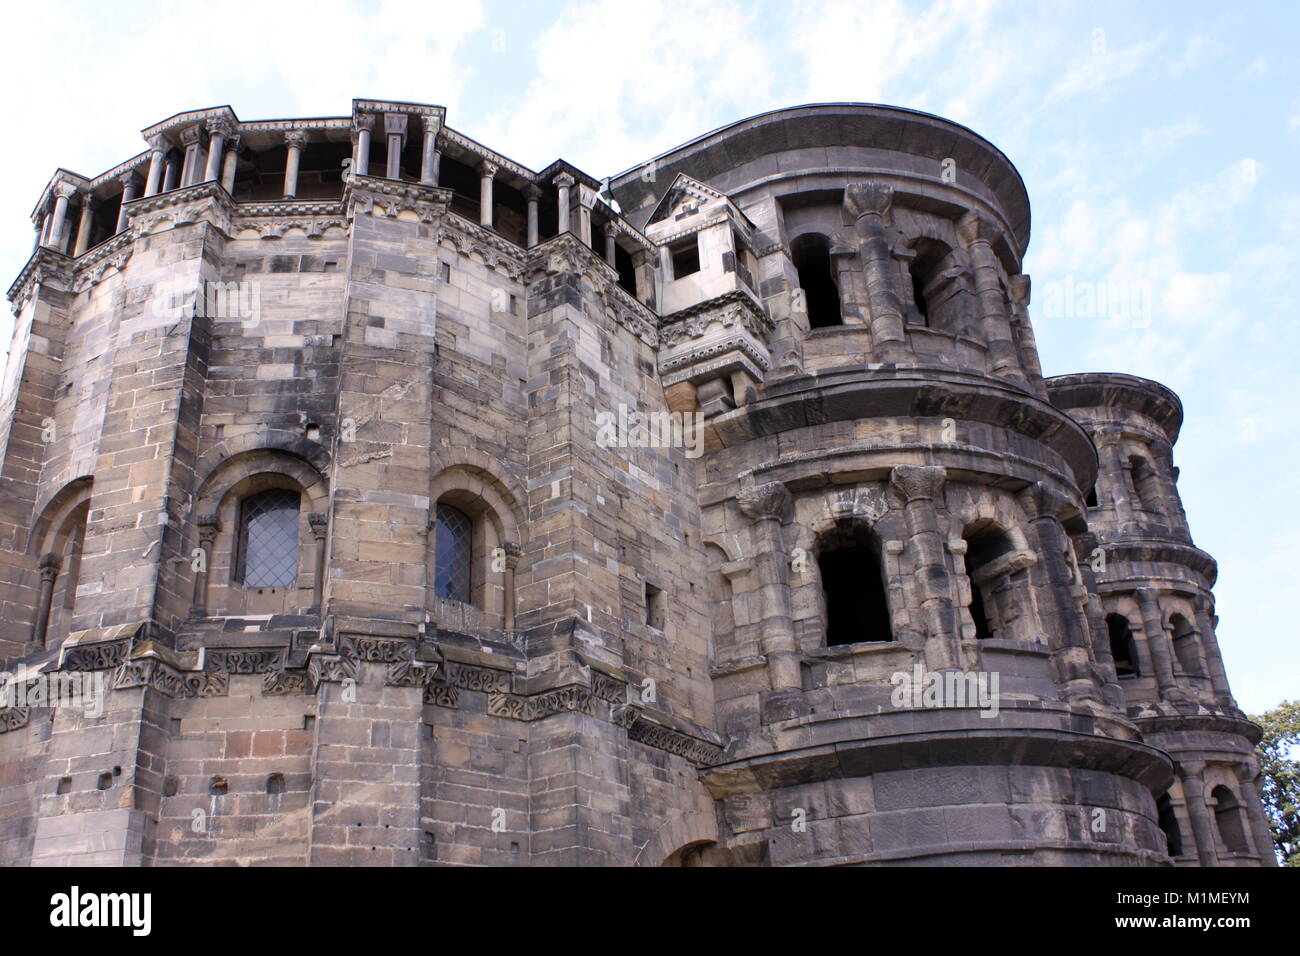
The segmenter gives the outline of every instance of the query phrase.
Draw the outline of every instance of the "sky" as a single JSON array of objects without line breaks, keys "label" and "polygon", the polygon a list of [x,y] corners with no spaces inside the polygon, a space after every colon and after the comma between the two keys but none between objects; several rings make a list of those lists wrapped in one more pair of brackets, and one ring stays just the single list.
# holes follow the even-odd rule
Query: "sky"
[{"label": "sky", "polygon": [[[56,166],[94,176],[145,149],[139,130],[177,112],[229,103],[242,119],[348,114],[354,96],[444,104],[448,125],[537,170],[561,156],[596,177],[610,176],[712,129],[765,110],[812,102],[877,102],[929,111],[964,124],[996,144],[1019,169],[1030,195],[1034,227],[1024,269],[1034,280],[1031,313],[1045,374],[1117,370],[1159,380],[1181,395],[1187,417],[1174,455],[1195,543],[1218,559],[1219,641],[1237,701],[1252,714],[1300,696],[1300,642],[1294,617],[1300,598],[1300,527],[1289,504],[1300,468],[1296,437],[1297,323],[1291,288],[1300,272],[1300,75],[1294,51],[1300,4],[1274,3],[1001,2],[994,0],[767,2],[633,0],[404,2],[118,2],[40,2],[8,7],[0,57],[7,137],[0,189],[0,257],[12,282],[32,251],[31,210]],[[1058,307],[1084,289],[1106,293],[1093,309]],[[9,343],[13,315],[0,308],[0,343]]]}]

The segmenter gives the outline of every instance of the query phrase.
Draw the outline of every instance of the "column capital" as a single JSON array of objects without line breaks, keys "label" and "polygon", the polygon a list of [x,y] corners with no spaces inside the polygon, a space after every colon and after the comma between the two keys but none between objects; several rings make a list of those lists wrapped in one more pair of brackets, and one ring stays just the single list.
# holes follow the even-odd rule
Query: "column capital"
[{"label": "column capital", "polygon": [[206,125],[209,135],[213,135],[220,136],[224,139],[228,139],[234,132],[234,125],[229,119],[222,117],[218,117],[207,121]]},{"label": "column capital", "polygon": [[479,163],[477,168],[479,175],[483,178],[493,178],[499,170],[499,165],[488,160],[484,160]]},{"label": "column capital", "polygon": [[284,137],[286,147],[301,149],[305,147],[306,141],[306,132],[302,130],[290,130],[285,132]]},{"label": "column capital", "polygon": [[203,130],[201,125],[197,124],[186,128],[181,132],[180,137],[182,144],[187,147],[196,145],[201,141]]},{"label": "column capital", "polygon": [[51,580],[56,577],[61,565],[61,560],[59,555],[52,553],[46,553],[39,558],[38,566],[43,580]]},{"label": "column capital", "polygon": [[354,117],[353,124],[355,130],[372,130],[375,124],[375,114],[363,113]]},{"label": "column capital", "polygon": [[386,112],[384,116],[385,133],[389,135],[397,134],[405,136],[408,126],[408,118],[406,114],[400,113]]},{"label": "column capital", "polygon": [[1030,276],[1023,274],[1018,274],[1010,277],[1010,290],[1013,300],[1022,307],[1028,307],[1031,300],[1031,283]]},{"label": "column capital", "polygon": [[1045,518],[1054,519],[1068,508],[1069,503],[1067,498],[1041,481],[1032,483],[1016,495],[1030,520]]},{"label": "column capital", "polygon": [[846,185],[843,203],[844,208],[856,220],[866,215],[886,215],[892,207],[894,192],[893,188],[887,184],[871,182],[857,182]]},{"label": "column capital", "polygon": [[321,512],[310,512],[307,516],[312,533],[318,539],[325,537],[328,527],[328,514]]},{"label": "column capital", "polygon": [[1206,768],[1206,763],[1203,761],[1193,760],[1191,761],[1180,761],[1176,762],[1176,766],[1181,777],[1187,778],[1200,779]]},{"label": "column capital", "polygon": [[68,199],[77,193],[77,187],[71,183],[62,181],[53,184],[54,195],[58,198]]},{"label": "column capital", "polygon": [[748,517],[754,520],[774,519],[783,520],[789,509],[792,499],[788,490],[782,482],[771,482],[741,489],[737,496],[737,502],[742,512]]},{"label": "column capital", "polygon": [[562,172],[552,179],[552,183],[559,188],[563,189],[572,187],[576,181],[574,177],[566,172]]},{"label": "column capital", "polygon": [[524,188],[523,192],[527,200],[531,202],[536,202],[540,200],[542,192],[538,185],[530,183]]},{"label": "column capital", "polygon": [[890,473],[890,483],[902,496],[906,502],[933,499],[941,493],[946,479],[946,469],[942,466],[899,465],[893,468]]},{"label": "column capital", "polygon": [[124,190],[127,189],[132,188],[135,184],[136,177],[134,172],[130,172],[119,175],[118,180]]},{"label": "column capital", "polygon": [[507,541],[501,545],[504,552],[506,568],[511,571],[516,570],[522,550],[518,543]]},{"label": "column capital", "polygon": [[612,238],[622,234],[623,229],[617,220],[610,219],[603,224],[604,232],[606,236]]},{"label": "column capital", "polygon": [[157,152],[165,152],[167,148],[167,142],[165,137],[161,134],[156,134],[146,138],[146,142],[152,151]]},{"label": "column capital", "polygon": [[997,238],[999,231],[995,224],[987,217],[974,211],[968,211],[958,220],[956,227],[959,238],[968,247],[978,242],[985,242],[990,243]]}]

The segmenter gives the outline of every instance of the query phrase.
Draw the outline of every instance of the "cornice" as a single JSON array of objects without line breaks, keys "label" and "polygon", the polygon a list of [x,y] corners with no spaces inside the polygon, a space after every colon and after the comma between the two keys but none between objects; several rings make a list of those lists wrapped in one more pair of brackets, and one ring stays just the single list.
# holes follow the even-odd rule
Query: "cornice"
[{"label": "cornice", "polygon": [[658,348],[658,315],[618,285],[618,272],[570,231],[548,239],[531,248],[525,264],[525,274],[530,282],[535,281],[543,274],[580,273],[590,278],[615,322],[625,327],[644,342],[654,348]]},{"label": "cornice", "polygon": [[14,304],[15,311],[19,311],[34,286],[51,278],[56,279],[67,285],[71,284],[73,259],[55,250],[42,246],[35,250],[8,291],[7,299]]},{"label": "cornice", "polygon": [[538,174],[460,133],[444,125],[439,134],[440,143],[455,145],[481,159],[489,161],[498,166],[499,170],[508,171],[529,182],[539,182]]}]

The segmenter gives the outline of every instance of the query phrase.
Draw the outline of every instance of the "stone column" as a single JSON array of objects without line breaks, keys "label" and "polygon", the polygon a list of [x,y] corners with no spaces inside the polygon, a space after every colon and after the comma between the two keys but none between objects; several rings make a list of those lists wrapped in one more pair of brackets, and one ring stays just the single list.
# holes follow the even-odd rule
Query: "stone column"
[{"label": "stone column", "polygon": [[151,150],[144,197],[149,197],[158,193],[160,186],[165,158],[165,139],[159,134],[147,140]]},{"label": "stone column", "polygon": [[323,608],[323,597],[326,568],[326,551],[328,524],[328,514],[319,512],[312,512],[307,515],[309,523],[315,542],[315,561],[313,583],[313,609],[319,614]]},{"label": "stone column", "polygon": [[119,180],[123,186],[123,191],[119,213],[114,233],[120,233],[126,228],[128,221],[128,215],[127,204],[135,198],[137,189],[134,174],[130,173],[122,175]]},{"label": "stone column", "polygon": [[1010,290],[1012,302],[1012,318],[1018,344],[1020,363],[1027,377],[1029,386],[1040,397],[1046,399],[1048,394],[1036,345],[1036,339],[1028,313],[1028,308],[1031,298],[1031,284],[1029,275],[1018,274],[1010,277]]},{"label": "stone column", "polygon": [[558,190],[558,221],[557,234],[562,235],[571,230],[570,221],[571,189],[576,181],[570,174],[561,173],[552,180]]},{"label": "stone column", "polygon": [[87,250],[93,227],[93,217],[94,205],[91,193],[82,193],[81,205],[74,256],[79,256]]},{"label": "stone column", "polygon": [[202,130],[201,126],[195,125],[184,130],[181,134],[182,143],[185,148],[183,165],[180,184],[182,188],[192,185],[196,181],[199,152],[201,148],[201,142]]},{"label": "stone column", "polygon": [[285,142],[287,149],[284,189],[284,198],[289,199],[296,198],[301,153],[305,145],[306,133],[301,130],[292,130],[285,133]]},{"label": "stone column", "polygon": [[209,140],[209,149],[204,177],[202,181],[217,181],[221,174],[223,159],[223,152],[228,138],[232,130],[232,126],[227,120],[217,119],[208,122]]},{"label": "stone column", "polygon": [[480,179],[480,225],[493,229],[493,205],[494,201],[493,190],[494,179],[499,167],[490,161],[484,161],[479,164],[478,171]]},{"label": "stone column", "polygon": [[1185,763],[1178,763],[1176,768],[1181,779],[1185,802],[1192,825],[1200,866],[1215,867],[1220,866],[1217,850],[1215,825],[1205,801],[1205,787],[1203,777],[1205,762],[1192,761]]},{"label": "stone column", "polygon": [[540,188],[534,184],[530,184],[524,190],[527,201],[527,246],[531,248],[539,242],[539,204],[541,193]]},{"label": "stone column", "polygon": [[1092,640],[1093,656],[1106,674],[1109,682],[1118,686],[1118,679],[1109,642],[1109,631],[1106,625],[1104,606],[1099,596],[1096,577],[1091,564],[1092,553],[1099,545],[1099,538],[1091,532],[1083,532],[1072,536],[1077,563],[1087,591],[1084,608]]},{"label": "stone column", "polygon": [[199,546],[201,551],[201,570],[196,571],[194,579],[194,591],[190,613],[191,618],[207,617],[210,574],[214,539],[220,528],[218,514],[205,514],[198,517]]},{"label": "stone column", "polygon": [[793,625],[788,578],[788,557],[783,543],[782,525],[791,503],[789,491],[778,481],[740,490],[737,500],[741,511],[755,522],[754,535],[756,549],[753,573],[758,584],[761,613],[761,647],[766,658],[770,686],[775,691],[797,691],[803,687]]},{"label": "stone column", "polygon": [[61,252],[64,251],[61,235],[65,221],[70,197],[75,194],[76,188],[71,183],[59,182],[54,185],[53,190],[55,197],[53,212],[50,222],[47,246]]},{"label": "stone column", "polygon": [[578,184],[577,235],[582,242],[589,247],[593,246],[592,213],[596,196],[595,191],[585,184]]},{"label": "stone column", "polygon": [[165,160],[164,169],[164,180],[162,188],[163,193],[177,188],[178,170],[177,165],[174,158],[169,158]]},{"label": "stone column", "polygon": [[515,574],[521,552],[520,546],[513,542],[507,542],[502,545],[505,555],[505,569],[503,575],[503,615],[504,629],[509,630],[515,629],[516,610]]},{"label": "stone column", "polygon": [[605,245],[604,256],[607,263],[612,267],[616,267],[616,240],[618,233],[618,227],[616,222],[612,220],[604,224],[605,240]]},{"label": "stone column", "polygon": [[902,309],[895,286],[893,257],[886,236],[886,219],[892,206],[893,190],[889,185],[865,182],[849,184],[845,190],[844,208],[855,223],[866,280],[874,358],[884,364],[897,364],[908,361]]},{"label": "stone column", "polygon": [[229,138],[226,147],[222,175],[222,185],[227,193],[233,195],[237,170],[239,142],[239,136]]},{"label": "stone column", "polygon": [[1204,595],[1197,595],[1194,603],[1196,623],[1214,694],[1221,705],[1229,709],[1236,710],[1236,704],[1231,692],[1216,635],[1214,625],[1210,618],[1208,601]]},{"label": "stone column", "polygon": [[835,270],[840,299],[841,313],[845,325],[863,326],[867,324],[867,315],[869,310],[867,289],[858,259],[858,252],[855,246],[842,241],[834,241],[829,252]]},{"label": "stone column", "polygon": [[374,125],[374,114],[360,114],[355,118],[354,123],[356,138],[356,151],[354,173],[365,176],[369,175],[369,162],[371,138],[371,131]]},{"label": "stone column", "polygon": [[1170,641],[1163,625],[1163,617],[1158,602],[1156,589],[1151,588],[1141,588],[1136,591],[1143,621],[1143,628],[1155,673],[1160,698],[1167,700],[1182,700],[1185,696],[1177,684],[1173,673]]},{"label": "stone column", "polygon": [[39,564],[40,584],[38,603],[30,640],[31,647],[41,649],[45,647],[54,586],[60,567],[60,559],[58,555],[47,553],[41,557]]},{"label": "stone column", "polygon": [[386,178],[394,180],[401,180],[401,155],[404,145],[407,128],[407,115],[398,113],[385,113],[384,118],[386,141]]},{"label": "stone column", "polygon": [[1277,859],[1267,815],[1261,799],[1259,787],[1256,782],[1257,774],[1254,765],[1249,761],[1241,761],[1234,766],[1247,814],[1252,838],[1262,866],[1278,866]]},{"label": "stone column", "polygon": [[998,237],[998,229],[991,220],[973,212],[967,212],[957,223],[957,232],[970,255],[985,342],[988,347],[991,374],[1022,386],[1028,385],[1019,364],[1017,350],[1012,336],[1007,304],[999,278],[999,267],[997,257],[992,248],[992,241]]},{"label": "stone column", "polygon": [[656,274],[654,253],[648,249],[637,249],[632,256],[638,300],[652,309],[656,308]]},{"label": "stone column", "polygon": [[1094,435],[1100,461],[1100,473],[1104,476],[1111,493],[1117,525],[1120,530],[1130,530],[1135,521],[1126,470],[1128,466],[1120,451],[1118,435],[1103,430]]},{"label": "stone column", "polygon": [[[1040,618],[1050,629],[1046,637],[1059,662],[1067,693],[1073,696],[1086,696],[1095,689],[1089,673],[1088,639],[1076,600],[1075,586],[1082,588],[1066,555],[1066,548],[1072,548],[1057,517],[1068,503],[1042,482],[1035,482],[1021,492],[1018,498],[1028,517],[1033,546],[1039,560],[1029,570],[1029,578],[1037,593]],[[1049,632],[1053,626],[1060,629],[1059,636]]]},{"label": "stone column", "polygon": [[941,498],[947,471],[941,466],[900,465],[891,470],[890,484],[902,501],[913,562],[913,573],[920,600],[920,609],[926,630],[926,665],[933,670],[959,667],[958,641],[960,636],[951,575],[947,562],[944,542],[939,529],[936,500]]},{"label": "stone column", "polygon": [[438,129],[430,118],[425,118],[424,123],[421,169],[421,183],[425,185],[437,186],[439,179],[440,155],[436,147],[436,142]]}]

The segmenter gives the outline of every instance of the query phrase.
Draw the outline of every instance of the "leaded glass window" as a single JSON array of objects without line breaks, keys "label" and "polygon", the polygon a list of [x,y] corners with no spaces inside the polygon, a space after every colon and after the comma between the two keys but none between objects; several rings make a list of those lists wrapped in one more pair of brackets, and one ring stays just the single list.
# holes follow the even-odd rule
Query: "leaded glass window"
[{"label": "leaded glass window", "polygon": [[441,503],[437,505],[436,522],[435,565],[435,593],[440,598],[469,603],[471,583],[472,525],[471,519],[457,508]]},{"label": "leaded glass window", "polygon": [[300,497],[297,492],[283,489],[274,489],[250,496],[241,505],[238,565],[240,582],[247,587],[289,587],[296,581],[299,555],[299,517]]}]

